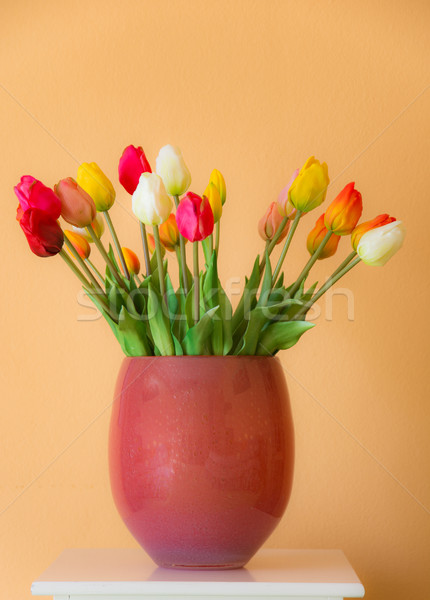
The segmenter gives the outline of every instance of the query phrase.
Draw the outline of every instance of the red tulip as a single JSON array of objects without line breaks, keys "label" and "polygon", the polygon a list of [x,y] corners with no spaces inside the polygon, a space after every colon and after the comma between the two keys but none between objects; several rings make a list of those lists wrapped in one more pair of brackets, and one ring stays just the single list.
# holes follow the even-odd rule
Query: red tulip
[{"label": "red tulip", "polygon": [[31,176],[26,175],[21,178],[20,183],[13,188],[19,201],[22,213],[30,209],[37,209],[46,213],[53,219],[56,220],[60,217],[61,211],[61,203],[59,199],[51,188],[46,187],[43,183]]},{"label": "red tulip", "polygon": [[395,221],[395,218],[391,217],[387,214],[382,214],[369,221],[364,222],[357,226],[353,231],[351,235],[351,242],[354,250],[357,250],[358,243],[363,235],[367,232],[371,230],[388,224]]},{"label": "red tulip", "polygon": [[43,257],[53,256],[61,251],[64,241],[64,235],[59,223],[46,212],[35,208],[31,208],[24,211],[19,207],[18,212],[20,225],[26,237],[32,252],[38,256]]},{"label": "red tulip", "polygon": [[77,184],[75,180],[70,177],[60,181],[54,188],[55,192],[60,199],[61,203],[61,215],[67,222],[76,227],[81,228],[90,225],[95,218],[97,213],[96,207],[92,198],[81,188]]},{"label": "red tulip", "polygon": [[120,159],[118,169],[120,182],[129,194],[133,194],[139,182],[140,177],[143,172],[152,172],[151,168],[143,150],[142,147],[135,147],[132,145],[128,145],[125,149]]},{"label": "red tulip", "polygon": [[213,232],[214,224],[214,219],[211,207],[207,198],[204,195],[203,198],[192,192],[188,192],[181,200],[177,209],[176,216],[176,220],[180,234],[191,242],[200,241],[206,238]]},{"label": "red tulip", "polygon": [[324,223],[327,229],[338,235],[347,235],[351,233],[357,224],[362,212],[362,197],[359,191],[354,189],[354,182],[350,182],[345,187],[332,202],[326,210],[325,215]]}]

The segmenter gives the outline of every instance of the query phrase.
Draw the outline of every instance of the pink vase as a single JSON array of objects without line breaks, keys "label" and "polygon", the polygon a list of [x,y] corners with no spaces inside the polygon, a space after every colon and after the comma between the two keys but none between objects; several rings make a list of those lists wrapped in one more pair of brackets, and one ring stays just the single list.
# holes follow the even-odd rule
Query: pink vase
[{"label": "pink vase", "polygon": [[294,458],[294,432],[288,393],[282,368],[278,358],[258,357],[173,356],[124,358],[118,378],[111,420],[109,452],[111,486],[117,508],[129,530],[144,549],[160,567],[223,569],[241,567],[253,556],[278,524],[287,506],[292,486]]}]

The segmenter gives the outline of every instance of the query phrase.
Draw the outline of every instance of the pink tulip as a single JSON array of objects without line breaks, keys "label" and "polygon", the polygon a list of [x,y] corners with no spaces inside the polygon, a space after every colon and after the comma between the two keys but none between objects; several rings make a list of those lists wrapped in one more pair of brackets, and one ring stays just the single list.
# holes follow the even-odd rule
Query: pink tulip
[{"label": "pink tulip", "polygon": [[192,242],[200,241],[206,238],[213,232],[214,224],[214,219],[211,207],[207,199],[204,195],[203,198],[192,192],[188,192],[181,200],[177,209],[176,215],[176,219],[179,231],[183,237]]},{"label": "pink tulip", "polygon": [[36,209],[47,213],[52,219],[56,220],[60,217],[61,211],[61,202],[52,189],[47,187],[43,183],[31,176],[26,175],[21,178],[20,183],[14,187],[15,194],[18,198],[20,205],[19,215],[30,209]]},{"label": "pink tulip", "polygon": [[91,197],[81,188],[77,184],[75,180],[69,177],[61,180],[54,188],[55,192],[60,199],[61,203],[61,215],[67,222],[76,227],[81,228],[90,225],[95,218],[97,213],[95,204]]},{"label": "pink tulip", "polygon": [[143,172],[152,172],[151,168],[143,150],[142,147],[135,147],[132,145],[128,145],[125,149],[120,159],[118,168],[119,176],[119,181],[129,194],[133,194],[139,182],[140,177]]}]

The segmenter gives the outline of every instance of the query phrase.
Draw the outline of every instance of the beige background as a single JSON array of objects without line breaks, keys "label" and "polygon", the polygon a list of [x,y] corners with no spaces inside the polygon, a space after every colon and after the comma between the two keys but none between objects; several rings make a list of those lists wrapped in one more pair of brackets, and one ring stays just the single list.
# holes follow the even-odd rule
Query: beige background
[{"label": "beige background", "polygon": [[[193,175],[192,190],[202,192],[213,166],[224,172],[229,190],[223,225],[221,270],[224,280],[246,273],[261,246],[255,224],[297,167],[312,153],[328,163],[331,178],[330,199],[351,179],[363,193],[365,220],[384,211],[404,220],[409,234],[404,248],[385,268],[358,267],[341,285],[353,291],[353,315],[348,318],[346,293],[333,299],[332,313],[323,301],[317,327],[294,348],[281,354],[291,392],[297,436],[296,474],[292,499],[282,523],[266,544],[271,547],[343,549],[363,581],[368,600],[424,600],[430,596],[430,457],[428,371],[429,308],[428,251],[429,195],[428,180],[430,84],[429,49],[430,4],[425,0],[299,1],[284,0],[48,1],[1,1],[0,70],[2,247],[0,477],[0,596],[9,600],[30,598],[30,583],[66,547],[130,547],[136,545],[116,513],[109,490],[106,449],[111,397],[122,352],[103,321],[78,320],[94,313],[77,304],[78,283],[59,258],[41,260],[31,254],[15,220],[16,201],[11,189],[23,173],[30,173],[52,186],[60,177],[75,175],[79,162],[96,160],[114,182],[119,196],[111,212],[123,243],[140,251],[138,229],[130,213],[130,199],[117,183],[117,160],[127,143],[142,144],[153,165],[160,146],[170,142],[180,146]],[[308,217],[293,243],[287,270],[296,275],[306,257],[305,238],[319,213]],[[319,262],[315,274],[322,281],[337,265],[337,260]],[[342,240],[337,259],[349,253],[347,240]]]}]

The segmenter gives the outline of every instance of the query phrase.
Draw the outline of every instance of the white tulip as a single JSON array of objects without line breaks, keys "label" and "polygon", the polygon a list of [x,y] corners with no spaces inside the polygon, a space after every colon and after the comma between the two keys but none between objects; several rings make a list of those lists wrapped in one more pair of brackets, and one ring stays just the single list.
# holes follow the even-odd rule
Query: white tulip
[{"label": "white tulip", "polygon": [[132,208],[133,212],[140,221],[146,225],[157,226],[166,221],[171,213],[173,206],[172,200],[167,193],[162,180],[157,174],[153,173],[143,172],[140,177],[139,182],[132,196]]},{"label": "white tulip", "polygon": [[399,250],[403,243],[406,232],[404,225],[401,221],[394,221],[383,226],[372,229],[362,235],[357,248],[358,255],[364,263],[373,266],[382,266]]},{"label": "white tulip", "polygon": [[156,162],[156,172],[162,179],[168,193],[174,196],[178,196],[182,194],[189,188],[191,181],[191,175],[183,159],[182,154],[179,148],[171,145],[165,145],[159,152]]}]

